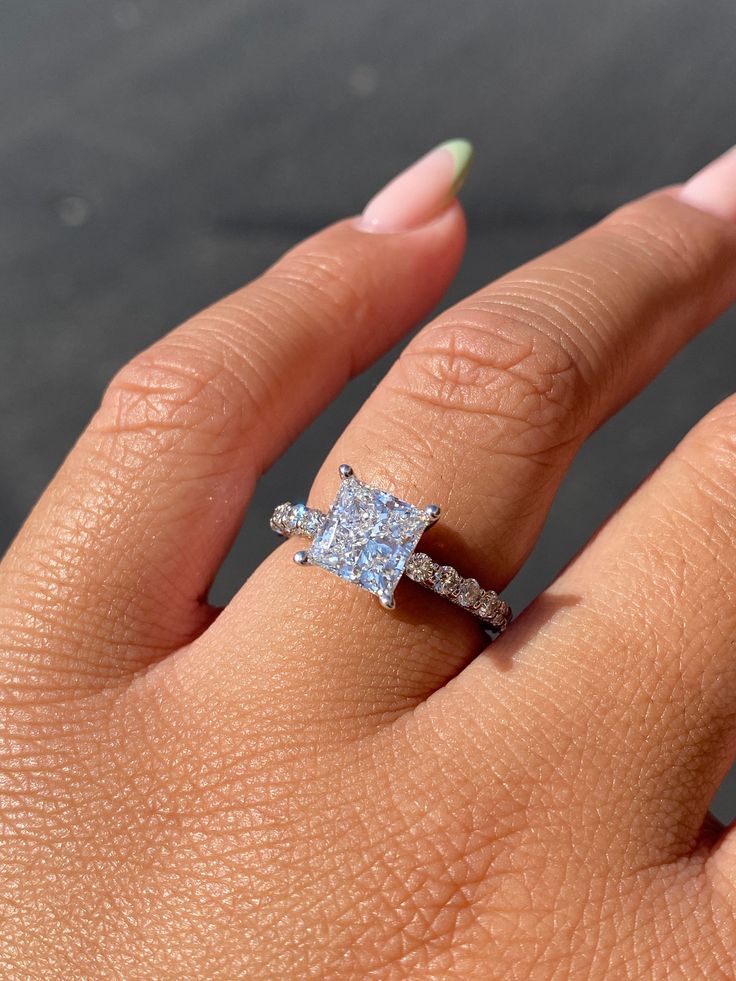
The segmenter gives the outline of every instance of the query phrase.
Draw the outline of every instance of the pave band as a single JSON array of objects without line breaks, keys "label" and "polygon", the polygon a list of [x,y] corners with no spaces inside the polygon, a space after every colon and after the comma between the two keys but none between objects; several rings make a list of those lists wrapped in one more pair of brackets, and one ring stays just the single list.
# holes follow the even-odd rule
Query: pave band
[{"label": "pave band", "polygon": [[312,547],[307,551],[296,552],[296,563],[318,565],[376,594],[386,608],[393,608],[393,588],[402,574],[471,613],[496,632],[504,632],[512,617],[511,608],[492,590],[483,589],[476,579],[464,577],[451,566],[435,563],[428,554],[414,550],[421,533],[439,518],[440,508],[433,504],[422,511],[392,496],[361,483],[347,465],[339,468],[343,483],[335,502],[328,514],[302,504],[283,503],[276,508],[270,520],[272,530],[284,537],[303,537],[312,540]]}]

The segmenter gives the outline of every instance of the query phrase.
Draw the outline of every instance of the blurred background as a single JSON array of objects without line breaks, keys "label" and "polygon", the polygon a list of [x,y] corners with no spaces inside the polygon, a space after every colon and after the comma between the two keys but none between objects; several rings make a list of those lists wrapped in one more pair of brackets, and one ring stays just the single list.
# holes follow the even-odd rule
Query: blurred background
[{"label": "blurred background", "polygon": [[[181,0],[5,0],[0,7],[0,546],[3,550],[95,407],[106,383],[124,361],[190,314],[251,278],[298,239],[337,218],[356,212],[385,180],[443,138],[466,136],[477,145],[476,165],[463,196],[470,220],[469,253],[447,303],[586,226],[622,201],[659,185],[680,180],[736,141],[736,6],[732,0],[566,0],[514,3],[495,0]],[[732,313],[690,346],[639,399],[589,441],[562,489],[537,550],[507,594],[517,609],[529,601],[701,415],[736,388],[736,318]],[[320,459],[389,363],[385,361],[355,382],[263,480],[245,527],[216,584],[214,600],[225,601],[274,543],[266,522],[274,503],[305,496]],[[736,779],[732,773],[715,803],[719,818],[736,814]]]}]

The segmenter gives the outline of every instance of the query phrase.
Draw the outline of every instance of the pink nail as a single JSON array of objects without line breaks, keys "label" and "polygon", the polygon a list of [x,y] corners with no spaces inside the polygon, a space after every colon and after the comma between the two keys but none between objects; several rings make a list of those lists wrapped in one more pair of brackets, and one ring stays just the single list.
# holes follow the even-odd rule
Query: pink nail
[{"label": "pink nail", "polygon": [[457,139],[443,143],[428,153],[392,180],[368,203],[357,225],[363,230],[381,233],[405,231],[420,227],[440,215],[448,207],[466,178],[473,156],[472,144],[465,140]]},{"label": "pink nail", "polygon": [[736,223],[736,146],[712,162],[693,176],[679,191],[679,199],[701,210]]}]

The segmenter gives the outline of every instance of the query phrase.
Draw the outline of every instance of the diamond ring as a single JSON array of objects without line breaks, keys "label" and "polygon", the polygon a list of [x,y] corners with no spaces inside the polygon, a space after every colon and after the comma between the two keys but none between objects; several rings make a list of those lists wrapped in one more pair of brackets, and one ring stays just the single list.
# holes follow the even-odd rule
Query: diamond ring
[{"label": "diamond ring", "polygon": [[339,467],[341,482],[337,495],[327,514],[302,504],[285,503],[278,506],[271,517],[271,528],[283,537],[302,536],[312,540],[309,549],[296,552],[293,559],[297,564],[318,566],[375,594],[384,608],[394,609],[394,589],[403,574],[475,615],[496,632],[504,631],[512,618],[511,608],[492,590],[485,590],[474,578],[465,578],[451,566],[435,563],[427,554],[415,551],[421,535],[440,518],[440,506],[432,504],[421,509],[379,489],[367,485],[358,479],[349,465]]}]

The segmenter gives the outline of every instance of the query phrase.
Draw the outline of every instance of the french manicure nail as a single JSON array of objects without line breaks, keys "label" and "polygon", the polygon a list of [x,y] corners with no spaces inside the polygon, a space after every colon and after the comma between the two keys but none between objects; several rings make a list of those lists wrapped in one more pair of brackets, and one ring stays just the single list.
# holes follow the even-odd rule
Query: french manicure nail
[{"label": "french manicure nail", "polygon": [[359,221],[359,227],[363,230],[381,233],[406,231],[419,227],[437,217],[449,206],[465,180],[472,162],[473,148],[471,143],[463,139],[452,139],[436,147],[388,183],[367,205]]},{"label": "french manicure nail", "polygon": [[693,207],[731,221],[736,222],[736,146],[699,171],[679,189],[679,198]]}]

